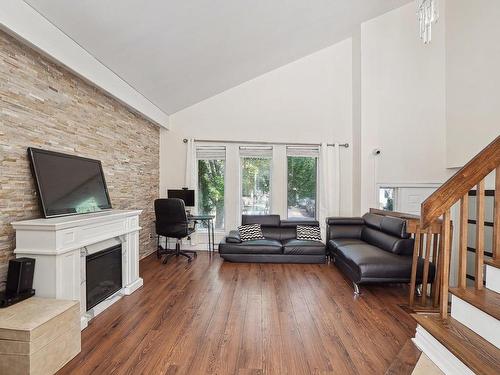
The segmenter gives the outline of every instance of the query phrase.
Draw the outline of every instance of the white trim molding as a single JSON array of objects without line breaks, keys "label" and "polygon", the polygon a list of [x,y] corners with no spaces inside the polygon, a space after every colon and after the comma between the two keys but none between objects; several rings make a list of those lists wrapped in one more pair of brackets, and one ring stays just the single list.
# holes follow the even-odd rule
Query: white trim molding
[{"label": "white trim molding", "polygon": [[474,373],[462,362],[420,325],[417,325],[415,338],[412,339],[417,348],[427,355],[432,362],[443,371],[444,374],[449,375],[474,375]]},{"label": "white trim molding", "polygon": [[34,9],[22,0],[3,0],[0,9],[0,29],[20,40],[49,58],[62,65],[83,79],[98,87],[129,108],[134,112],[138,113],[159,126],[169,129],[169,116],[163,111],[93,56]]}]

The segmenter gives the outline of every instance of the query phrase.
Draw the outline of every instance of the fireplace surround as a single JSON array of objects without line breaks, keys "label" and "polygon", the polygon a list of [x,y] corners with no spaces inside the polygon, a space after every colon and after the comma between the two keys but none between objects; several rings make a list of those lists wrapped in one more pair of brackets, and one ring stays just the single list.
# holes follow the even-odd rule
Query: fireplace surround
[{"label": "fireplace surround", "polygon": [[[45,219],[38,219],[15,222],[11,223],[16,232],[16,246],[15,253],[17,257],[30,257],[36,259],[33,287],[39,297],[75,300],[80,302],[81,329],[87,327],[89,321],[123,296],[132,293],[144,284],[139,275],[139,220],[140,210],[110,210],[105,212]],[[87,306],[87,260],[107,249],[121,248],[121,272],[113,269],[113,281],[118,284],[116,274],[121,273],[121,284],[112,293],[108,290],[105,297],[94,299],[91,306]]]}]

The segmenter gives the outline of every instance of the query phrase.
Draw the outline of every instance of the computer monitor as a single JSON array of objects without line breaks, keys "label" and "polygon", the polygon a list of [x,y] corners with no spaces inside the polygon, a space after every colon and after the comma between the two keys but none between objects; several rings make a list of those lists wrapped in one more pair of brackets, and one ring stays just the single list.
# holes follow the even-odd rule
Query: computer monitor
[{"label": "computer monitor", "polygon": [[182,189],[169,189],[167,192],[168,198],[175,198],[182,199],[184,202],[186,207],[195,207],[195,194],[194,190]]}]

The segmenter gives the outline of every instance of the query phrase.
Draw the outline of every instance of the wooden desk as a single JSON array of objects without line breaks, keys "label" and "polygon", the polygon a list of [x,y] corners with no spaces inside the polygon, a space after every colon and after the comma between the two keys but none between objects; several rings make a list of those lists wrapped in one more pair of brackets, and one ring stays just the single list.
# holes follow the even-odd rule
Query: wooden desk
[{"label": "wooden desk", "polygon": [[32,374],[43,375],[55,373],[80,352],[81,348],[80,317],[79,302],[73,301],[33,297],[12,306],[0,309],[0,374],[19,375]]}]

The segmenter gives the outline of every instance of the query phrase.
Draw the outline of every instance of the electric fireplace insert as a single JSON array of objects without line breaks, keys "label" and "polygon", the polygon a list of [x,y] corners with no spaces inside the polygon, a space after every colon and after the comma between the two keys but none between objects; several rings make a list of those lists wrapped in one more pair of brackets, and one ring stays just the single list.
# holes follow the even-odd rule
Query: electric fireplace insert
[{"label": "electric fireplace insert", "polygon": [[87,311],[106,299],[122,288],[122,246],[120,244],[90,255],[86,256],[86,309]]}]

